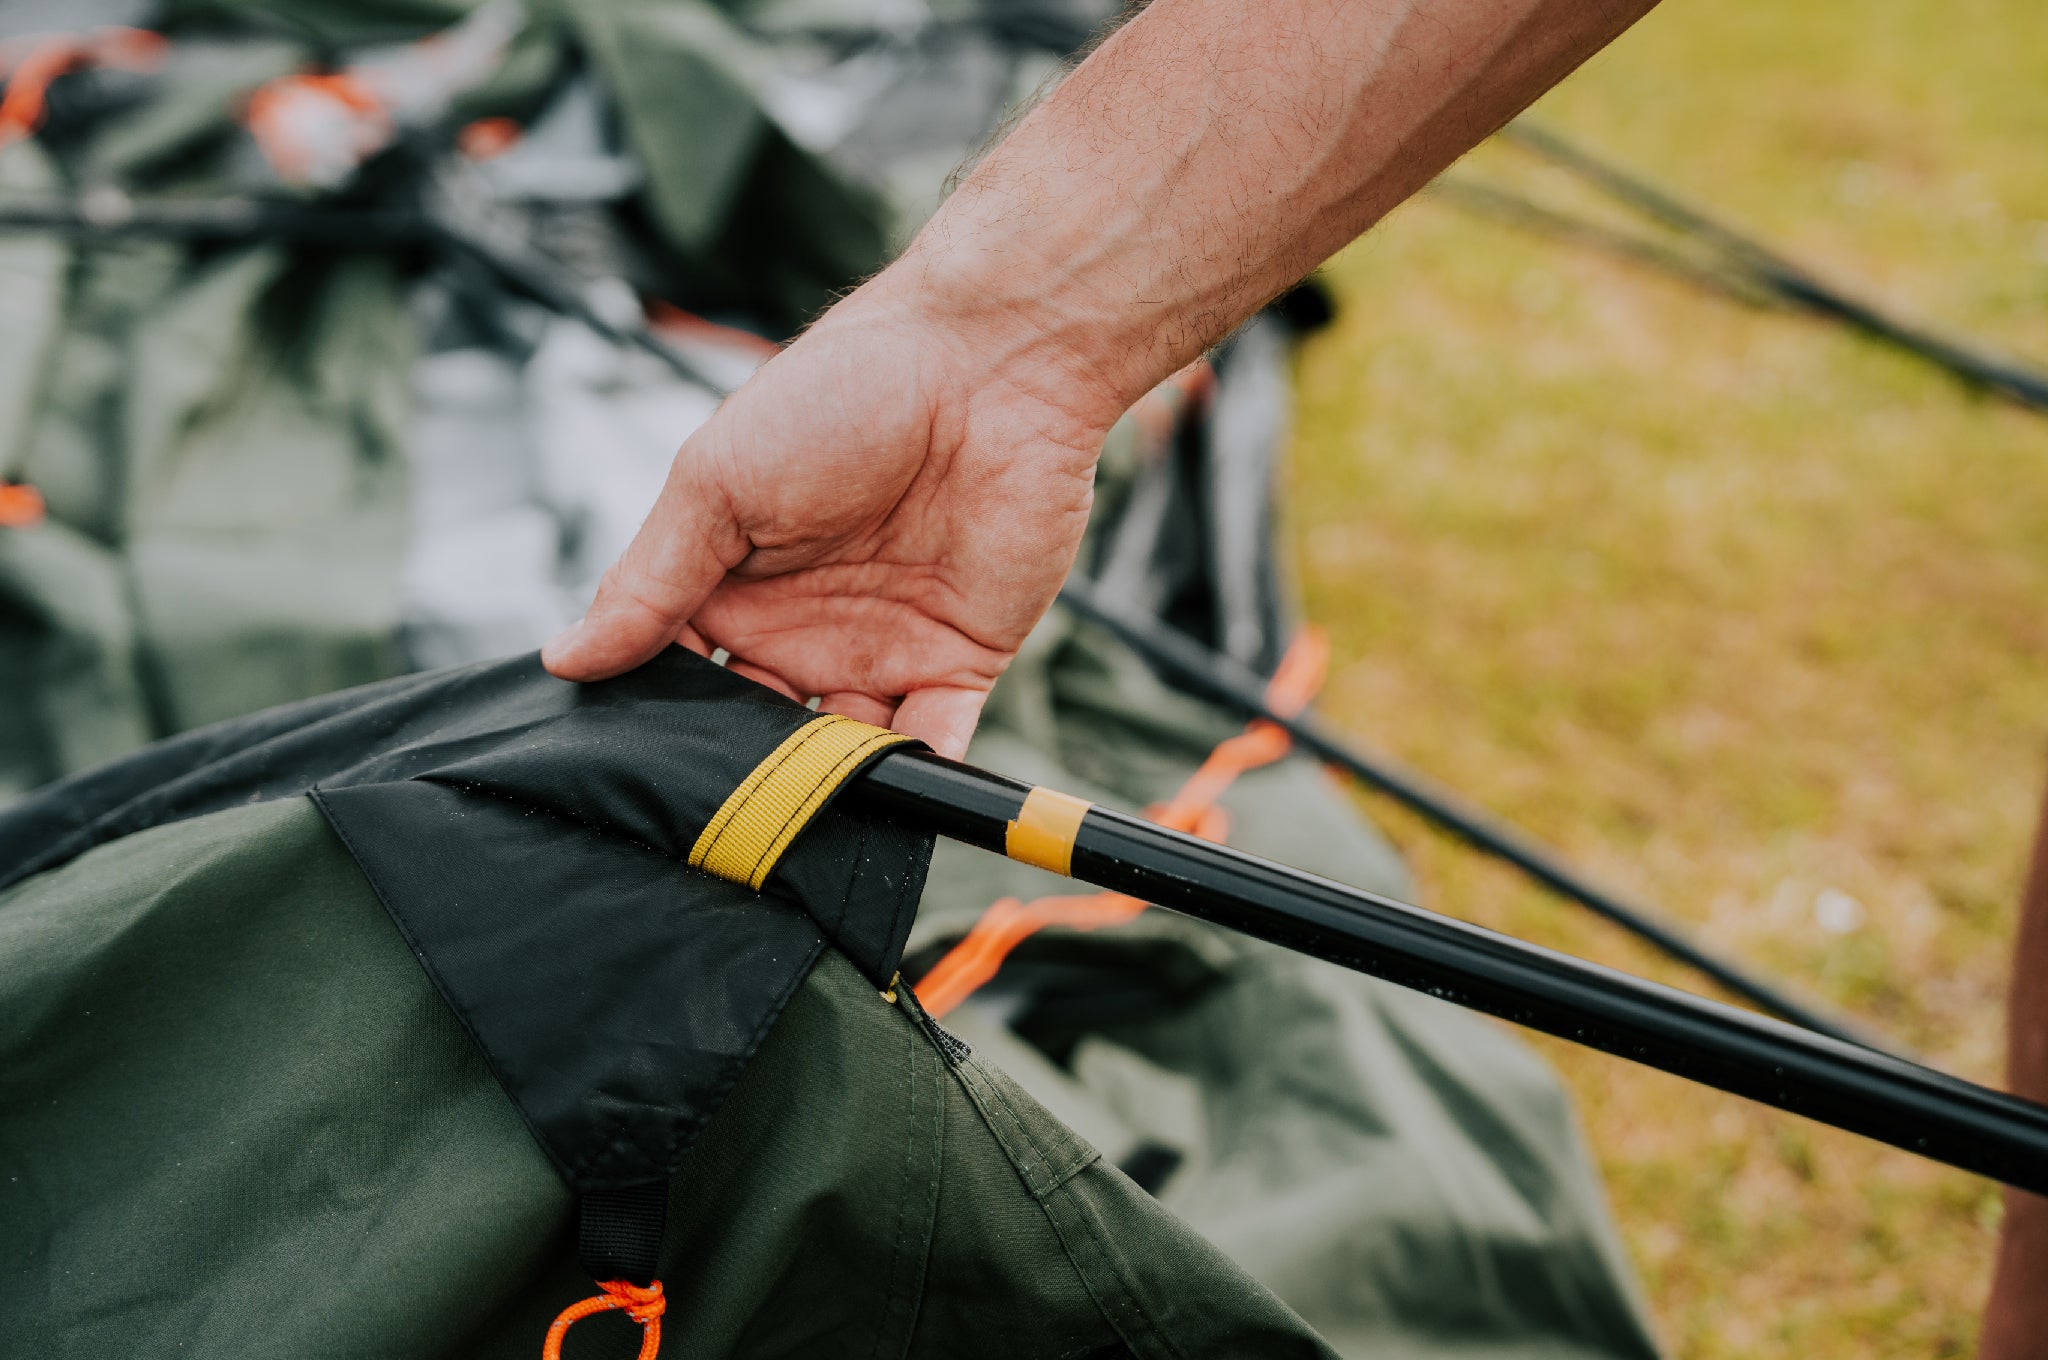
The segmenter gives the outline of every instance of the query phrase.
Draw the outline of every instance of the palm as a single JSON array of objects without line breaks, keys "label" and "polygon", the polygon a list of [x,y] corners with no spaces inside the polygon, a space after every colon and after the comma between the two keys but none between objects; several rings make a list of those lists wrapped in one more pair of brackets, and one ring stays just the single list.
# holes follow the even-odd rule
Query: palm
[{"label": "palm", "polygon": [[884,324],[831,324],[836,314],[743,388],[680,452],[664,492],[633,546],[608,576],[574,649],[550,648],[549,665],[570,678],[591,679],[631,667],[671,641],[730,651],[735,668],[797,697],[817,696],[833,711],[903,729],[955,754],[963,750],[984,696],[1058,589],[1085,527],[1098,431],[1066,415],[1058,402],[1019,385],[953,372],[943,348]]}]

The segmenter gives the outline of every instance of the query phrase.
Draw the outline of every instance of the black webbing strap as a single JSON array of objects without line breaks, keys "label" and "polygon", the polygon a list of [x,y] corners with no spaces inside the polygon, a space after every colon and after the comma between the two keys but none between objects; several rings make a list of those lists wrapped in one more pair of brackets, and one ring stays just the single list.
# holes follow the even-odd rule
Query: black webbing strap
[{"label": "black webbing strap", "polygon": [[666,1217],[668,1183],[664,1180],[622,1189],[586,1193],[578,1198],[577,1253],[582,1266],[596,1282],[622,1280],[645,1287],[657,1278]]}]

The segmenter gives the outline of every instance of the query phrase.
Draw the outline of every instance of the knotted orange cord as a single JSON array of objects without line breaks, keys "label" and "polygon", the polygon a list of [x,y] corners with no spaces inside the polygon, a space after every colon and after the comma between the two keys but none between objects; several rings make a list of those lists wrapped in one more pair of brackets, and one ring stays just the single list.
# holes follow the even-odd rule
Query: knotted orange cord
[{"label": "knotted orange cord", "polygon": [[605,1311],[623,1310],[643,1328],[643,1338],[637,1360],[656,1360],[661,1342],[661,1319],[666,1309],[661,1282],[657,1281],[643,1288],[625,1281],[603,1281],[598,1284],[603,1293],[580,1301],[563,1310],[551,1326],[543,1343],[542,1360],[560,1360],[563,1337],[575,1322]]},{"label": "knotted orange cord", "polygon": [[0,97],[0,147],[33,134],[45,117],[48,88],[57,78],[73,70],[93,65],[149,70],[159,63],[168,43],[161,35],[146,30],[110,25],[83,35],[54,35],[0,46],[0,70],[6,73],[6,90]]},{"label": "knotted orange cord", "polygon": [[523,139],[524,131],[518,121],[502,116],[490,116],[474,120],[463,127],[457,135],[457,149],[467,158],[480,161],[494,158],[509,151]]},{"label": "knotted orange cord", "polygon": [[47,507],[43,497],[35,487],[24,483],[0,482],[0,528],[28,528],[40,523],[46,518]]},{"label": "knotted orange cord", "polygon": [[[1055,924],[1088,931],[1123,924],[1143,912],[1147,903],[1121,893],[1049,896],[1028,902],[1011,896],[993,903],[962,939],[914,987],[921,1006],[935,1017],[942,1017],[994,977],[1009,954],[1030,935]],[[1241,773],[1279,761],[1292,746],[1285,731],[1262,718],[1249,723],[1243,732],[1221,742],[1167,803],[1146,810],[1149,821],[1220,843],[1228,833],[1228,817],[1217,801]],[[1312,624],[1304,626],[1289,647],[1266,691],[1267,704],[1279,715],[1290,717],[1304,710],[1325,681],[1329,655],[1328,635]]]},{"label": "knotted orange cord", "polygon": [[395,122],[383,96],[355,72],[296,72],[264,83],[250,94],[243,113],[245,122],[265,158],[286,182],[308,182],[318,170],[321,151],[309,138],[310,125],[324,117],[332,117],[339,135],[347,139],[346,153],[358,161],[390,141]]}]

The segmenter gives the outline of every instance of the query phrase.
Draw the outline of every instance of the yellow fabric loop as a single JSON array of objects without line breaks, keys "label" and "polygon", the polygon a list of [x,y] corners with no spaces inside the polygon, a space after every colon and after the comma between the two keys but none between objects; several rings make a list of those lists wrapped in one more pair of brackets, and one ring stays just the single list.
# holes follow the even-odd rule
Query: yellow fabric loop
[{"label": "yellow fabric loop", "polygon": [[759,890],[787,848],[841,783],[872,754],[911,738],[838,715],[821,715],[796,731],[771,753],[724,802],[699,836],[689,856],[690,865]]},{"label": "yellow fabric loop", "polygon": [[1007,857],[1070,877],[1072,851],[1082,820],[1092,804],[1087,800],[1039,786],[1028,793],[1017,819],[1007,825],[1005,851]]}]

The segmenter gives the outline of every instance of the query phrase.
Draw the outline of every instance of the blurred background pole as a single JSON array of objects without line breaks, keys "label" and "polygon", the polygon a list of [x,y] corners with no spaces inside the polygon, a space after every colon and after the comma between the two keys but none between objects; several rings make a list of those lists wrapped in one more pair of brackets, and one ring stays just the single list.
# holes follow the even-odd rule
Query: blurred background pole
[{"label": "blurred background pole", "polygon": [[1650,907],[1629,901],[1589,881],[1556,852],[1440,785],[1380,754],[1367,754],[1309,714],[1285,716],[1265,705],[1263,681],[1250,670],[1157,621],[1136,616],[1108,602],[1088,581],[1076,575],[1061,589],[1060,602],[1079,617],[1107,629],[1155,667],[1212,700],[1282,728],[1304,750],[1393,799],[1469,845],[1511,865],[1548,890],[1585,907],[1771,1015],[1842,1042],[1879,1049],[1888,1046],[1696,943],[1682,928]]}]

